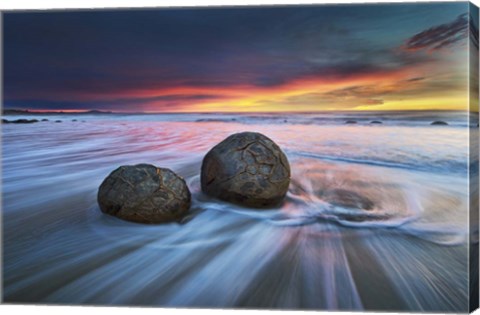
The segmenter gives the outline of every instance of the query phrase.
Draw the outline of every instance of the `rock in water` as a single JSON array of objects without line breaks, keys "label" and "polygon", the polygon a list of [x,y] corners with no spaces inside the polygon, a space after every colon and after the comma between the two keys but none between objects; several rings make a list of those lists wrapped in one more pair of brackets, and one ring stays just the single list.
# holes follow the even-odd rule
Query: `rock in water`
[{"label": "rock in water", "polygon": [[2,123],[6,123],[21,124],[37,123],[39,121],[36,119],[30,119],[32,120],[26,119],[20,119],[12,120],[2,119]]},{"label": "rock in water", "polygon": [[287,158],[278,146],[269,138],[259,133],[249,132],[244,132],[231,135],[211,149],[203,159],[201,171],[201,186],[204,193],[223,200],[255,208],[267,207],[275,205],[282,201],[287,192],[290,181],[290,167]]},{"label": "rock in water", "polygon": [[443,121],[435,121],[430,124],[432,125],[448,125],[448,123]]},{"label": "rock in water", "polygon": [[140,164],[133,166],[122,166],[112,172],[103,182],[100,186],[97,197],[100,208],[105,213],[116,216],[122,219],[142,223],[158,223],[174,221],[181,218],[188,211],[191,201],[191,194],[184,180],[169,169],[160,168],[147,164]]}]

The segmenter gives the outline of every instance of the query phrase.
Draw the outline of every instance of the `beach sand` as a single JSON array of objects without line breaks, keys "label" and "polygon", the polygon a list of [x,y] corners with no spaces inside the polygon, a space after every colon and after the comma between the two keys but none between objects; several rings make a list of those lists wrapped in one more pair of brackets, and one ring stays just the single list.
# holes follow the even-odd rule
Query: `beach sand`
[{"label": "beach sand", "polygon": [[[206,117],[192,114],[173,116],[152,115],[75,117],[80,121],[54,124],[55,117],[48,117],[50,122],[3,126],[3,158],[4,299],[5,303],[125,305],[197,307],[256,308],[465,312],[468,304],[468,131],[478,133],[478,129],[468,128],[466,117],[457,114],[446,126],[430,126],[433,117],[417,114],[416,119],[372,116],[385,123],[373,126],[368,123],[372,117],[359,117],[356,125],[345,125],[343,116],[312,117],[303,115],[261,120],[243,115]],[[257,211],[218,201],[201,193],[199,176],[202,158],[211,147],[232,133],[246,130],[261,132],[277,142],[289,158],[293,179],[285,202],[274,209]],[[191,212],[182,222],[162,225],[144,225],[123,221],[100,212],[96,200],[97,189],[103,179],[118,166],[144,162],[169,168],[185,178],[192,192]],[[338,206],[323,200],[324,192],[337,189],[352,192],[374,203],[371,211]]]}]

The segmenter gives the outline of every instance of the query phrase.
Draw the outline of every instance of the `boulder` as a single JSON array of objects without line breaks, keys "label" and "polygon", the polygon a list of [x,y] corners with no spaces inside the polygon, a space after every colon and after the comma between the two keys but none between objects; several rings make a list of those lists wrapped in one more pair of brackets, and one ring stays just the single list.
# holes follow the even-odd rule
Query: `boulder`
[{"label": "boulder", "polygon": [[370,124],[382,124],[382,122],[381,121],[373,120],[375,121],[371,121]]},{"label": "boulder", "polygon": [[122,166],[112,172],[103,182],[100,186],[97,197],[100,208],[103,212],[120,218],[125,220],[142,223],[159,223],[175,221],[181,218],[188,212],[191,201],[191,194],[184,180],[169,169],[161,168],[147,164],[140,164],[132,166]]},{"label": "boulder", "polygon": [[290,182],[290,167],[287,158],[277,144],[267,137],[259,133],[251,132],[244,132],[231,135],[211,149],[203,159],[201,171],[201,188],[204,193],[222,200],[254,208],[270,207],[278,204],[285,198]]},{"label": "boulder", "polygon": [[36,119],[30,119],[32,120],[26,119],[20,119],[12,120],[2,119],[2,123],[22,124],[36,123],[39,121]]},{"label": "boulder", "polygon": [[430,124],[432,125],[448,125],[448,123],[443,121],[435,121]]}]

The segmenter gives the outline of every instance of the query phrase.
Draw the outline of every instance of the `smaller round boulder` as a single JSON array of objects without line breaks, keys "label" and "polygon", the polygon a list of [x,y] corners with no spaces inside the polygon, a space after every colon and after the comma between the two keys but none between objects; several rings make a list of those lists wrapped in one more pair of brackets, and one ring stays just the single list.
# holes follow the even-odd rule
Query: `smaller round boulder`
[{"label": "smaller round boulder", "polygon": [[132,166],[122,166],[113,171],[101,184],[98,193],[97,200],[102,212],[112,215],[125,220],[141,223],[159,223],[175,221],[179,219],[188,211],[191,201],[191,194],[184,180],[172,171],[164,168],[158,168],[152,165],[146,164],[141,164]]},{"label": "smaller round boulder", "polygon": [[202,191],[208,195],[227,201],[250,207],[258,208],[274,206],[284,199],[290,183],[290,167],[287,158],[280,148],[269,138],[259,133],[251,132],[244,132],[231,135],[211,149],[203,159],[201,171],[201,183]]}]

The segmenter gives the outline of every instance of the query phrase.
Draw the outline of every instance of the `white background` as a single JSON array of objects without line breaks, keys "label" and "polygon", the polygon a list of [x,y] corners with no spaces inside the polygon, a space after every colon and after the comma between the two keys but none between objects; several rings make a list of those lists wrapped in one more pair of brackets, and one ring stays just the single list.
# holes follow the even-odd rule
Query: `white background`
[{"label": "white background", "polygon": [[[184,6],[238,5],[285,4],[310,4],[314,3],[318,4],[329,3],[374,3],[380,1],[364,0],[328,0],[324,1],[306,0],[222,0],[199,0],[195,1],[187,0],[165,0],[161,1],[147,0],[58,0],[41,0],[37,1],[31,0],[1,0],[0,5],[0,10],[21,9],[48,9],[53,8],[57,9],[68,8],[122,8],[145,7]],[[94,307],[50,306],[34,306],[2,305],[0,308],[0,314],[22,314],[55,315],[59,314],[78,315],[87,313],[90,315],[109,314],[122,315],[148,315],[152,314],[159,315],[164,315],[168,314],[177,315],[191,314],[196,315],[207,315],[211,314],[216,315],[288,315],[311,314],[311,311],[268,311],[246,310],[176,309],[144,308],[114,307]],[[334,314],[348,314],[352,315],[358,313],[346,312],[338,312]],[[383,2],[416,2],[411,0],[403,1],[382,1]],[[315,312],[315,314],[331,314],[327,312]],[[480,0],[471,1],[479,6]],[[367,314],[384,314],[382,313],[364,313]],[[480,314],[479,310],[474,314]],[[443,0],[435,0],[439,2]]]}]

